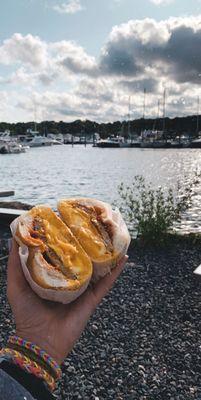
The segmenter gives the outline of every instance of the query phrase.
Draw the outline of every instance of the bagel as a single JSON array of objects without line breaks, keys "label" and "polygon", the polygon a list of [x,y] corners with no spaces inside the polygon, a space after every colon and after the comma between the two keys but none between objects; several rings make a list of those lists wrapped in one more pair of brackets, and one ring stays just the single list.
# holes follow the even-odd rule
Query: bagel
[{"label": "bagel", "polygon": [[130,237],[128,230],[119,210],[113,210],[110,205],[98,200],[87,198],[73,198],[58,201],[58,216],[49,206],[43,205],[36,206],[24,213],[12,222],[11,229],[13,236],[19,245],[19,253],[24,274],[32,289],[41,297],[48,300],[60,302],[66,304],[72,302],[85,291],[90,281],[96,281],[104,276],[114,268],[119,260],[126,254],[130,241]]},{"label": "bagel", "polygon": [[26,278],[34,291],[42,298],[49,300],[61,302],[66,304],[74,300],[83,293],[87,287],[92,275],[92,264],[90,259],[70,230],[49,206],[36,206],[16,219],[11,225],[11,229],[14,237],[19,245],[19,253],[23,270]]},{"label": "bagel", "polygon": [[93,275],[92,279],[95,281],[107,274],[127,252],[130,241],[130,236],[128,230],[120,212],[112,209],[111,205],[95,199],[87,198],[71,198],[73,199],[60,200],[57,205],[59,213],[62,219],[72,232],[79,242],[91,260],[93,265]]}]

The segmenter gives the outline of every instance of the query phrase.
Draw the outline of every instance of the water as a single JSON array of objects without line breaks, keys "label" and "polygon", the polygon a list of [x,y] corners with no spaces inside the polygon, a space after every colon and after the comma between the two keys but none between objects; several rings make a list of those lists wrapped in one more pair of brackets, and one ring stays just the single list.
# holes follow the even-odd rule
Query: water
[{"label": "water", "polygon": [[[182,183],[191,181],[195,171],[200,169],[201,161],[201,149],[160,149],[156,150],[150,149],[102,149],[89,146],[73,146],[64,145],[29,149],[26,153],[6,155],[0,155],[0,190],[15,190],[15,195],[12,199],[32,204],[47,203],[56,208],[56,199],[75,196],[86,196],[99,198],[105,201],[112,202],[118,199],[118,193],[117,188],[120,183],[124,182],[129,185],[136,174],[144,175],[147,181],[151,182],[153,187],[160,185],[166,188],[175,187],[178,180]],[[193,206],[184,216],[180,228],[184,231],[201,232],[201,188],[196,186],[193,198]]]}]

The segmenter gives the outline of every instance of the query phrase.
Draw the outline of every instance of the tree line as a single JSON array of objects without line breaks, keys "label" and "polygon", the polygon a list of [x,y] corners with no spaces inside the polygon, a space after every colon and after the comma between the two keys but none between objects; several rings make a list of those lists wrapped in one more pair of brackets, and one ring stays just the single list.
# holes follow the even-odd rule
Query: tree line
[{"label": "tree line", "polygon": [[[165,122],[162,118],[158,119],[142,119],[144,118],[128,121],[119,121],[104,123],[100,123],[88,120],[76,120],[72,122],[67,122],[61,121],[57,122],[53,121],[44,121],[36,124],[37,131],[41,134],[53,133],[56,134],[61,133],[65,135],[68,133],[74,135],[92,135],[96,132],[99,133],[102,138],[108,137],[110,135],[117,135],[121,134],[125,136],[129,136],[129,133],[139,135],[143,129],[150,129],[163,130],[164,125],[165,127],[166,134],[172,137],[186,133],[193,137],[198,133],[199,128],[201,121],[201,116],[192,115],[194,116],[169,118],[165,118]],[[14,123],[0,122],[0,131],[10,130],[10,131],[13,136],[20,135],[25,135],[28,129],[34,129],[35,124],[33,122],[22,122]]]}]

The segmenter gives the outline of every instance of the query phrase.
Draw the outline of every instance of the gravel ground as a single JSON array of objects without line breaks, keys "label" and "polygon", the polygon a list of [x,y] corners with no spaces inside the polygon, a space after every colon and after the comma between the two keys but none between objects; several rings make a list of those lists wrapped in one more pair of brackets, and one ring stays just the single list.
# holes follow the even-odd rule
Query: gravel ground
[{"label": "gravel ground", "polygon": [[[65,362],[63,368],[63,378],[57,391],[58,399],[65,400],[124,400],[189,400],[193,399],[201,400],[201,332],[200,327],[201,281],[191,273],[201,262],[200,243],[192,244],[184,239],[178,242],[173,242],[171,247],[159,251],[143,250],[132,248],[130,252],[130,259],[128,264],[112,291],[103,301],[94,314],[81,338]],[[13,330],[11,313],[5,297],[5,267],[2,262],[0,269],[0,344],[4,344],[7,336]]]}]

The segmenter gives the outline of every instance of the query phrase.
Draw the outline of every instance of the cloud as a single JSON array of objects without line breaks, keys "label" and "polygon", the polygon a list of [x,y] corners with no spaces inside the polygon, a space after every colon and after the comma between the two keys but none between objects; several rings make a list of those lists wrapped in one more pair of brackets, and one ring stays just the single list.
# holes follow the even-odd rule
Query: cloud
[{"label": "cloud", "polygon": [[11,38],[5,40],[0,47],[0,64],[6,64],[8,65],[14,63],[24,63],[37,68],[43,67],[46,63],[47,59],[47,47],[46,43],[42,41],[39,37],[29,34],[25,36],[19,33],[15,33]]},{"label": "cloud", "polygon": [[[158,99],[162,99],[164,87],[167,87],[167,112],[169,116],[196,112],[196,99],[199,94],[201,79],[201,60],[200,56],[201,32],[201,16],[192,17],[172,18],[162,21],[147,18],[142,20],[132,20],[113,28],[101,50],[99,56],[95,57],[91,55],[81,46],[75,42],[66,40],[54,42],[45,42],[39,36],[15,34],[0,43],[0,62],[3,66],[0,79],[1,90],[6,94],[6,102],[7,108],[4,107],[2,113],[12,119],[22,116],[26,119],[33,118],[34,102],[38,110],[42,110],[49,119],[70,121],[80,118],[86,118],[99,121],[116,120],[125,118],[128,113],[128,98],[132,97],[132,118],[142,117],[143,101],[143,89],[147,89],[147,116],[156,117]],[[38,119],[43,118],[42,112]]]},{"label": "cloud", "polygon": [[81,74],[92,75],[97,76],[98,70],[97,64],[95,58],[87,54],[83,47],[79,46],[75,43],[71,41],[60,41],[62,42],[53,43],[51,46],[52,51],[53,51],[57,58],[57,62],[63,69],[75,74]]},{"label": "cloud", "polygon": [[132,80],[121,80],[119,81],[119,85],[123,88],[129,90],[127,91],[133,93],[136,92],[143,92],[145,88],[148,93],[156,93],[158,90],[158,81],[156,78],[154,79],[150,77],[148,78]]},{"label": "cloud", "polygon": [[150,0],[153,4],[158,5],[166,5],[170,4],[174,2],[174,0]]},{"label": "cloud", "polygon": [[54,6],[53,7],[54,10],[62,14],[74,14],[78,12],[83,10],[84,9],[80,2],[80,0],[69,0],[68,2],[60,4],[58,4]]},{"label": "cloud", "polygon": [[101,106],[99,105],[103,102],[107,103],[109,102],[113,102],[115,94],[115,93],[112,89],[112,85],[110,81],[106,79],[96,79],[95,81],[92,79],[84,78],[79,82],[78,86],[75,91],[75,94],[81,98],[87,99],[90,98],[95,104]]},{"label": "cloud", "polygon": [[178,82],[190,82],[200,84],[201,76],[201,60],[200,56],[201,34],[201,16],[197,17],[181,18],[172,18],[166,21],[158,22],[152,19],[148,19],[132,21],[113,28],[108,40],[102,51],[100,62],[100,69],[103,73],[114,76],[135,77],[139,77],[152,74],[158,78],[165,79],[168,77]]}]

